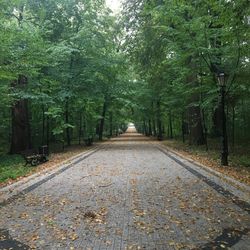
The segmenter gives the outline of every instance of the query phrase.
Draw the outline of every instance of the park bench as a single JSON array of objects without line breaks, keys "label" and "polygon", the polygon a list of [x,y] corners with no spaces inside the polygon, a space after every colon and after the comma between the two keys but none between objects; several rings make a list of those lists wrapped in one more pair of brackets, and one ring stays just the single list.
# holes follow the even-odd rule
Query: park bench
[{"label": "park bench", "polygon": [[88,138],[84,138],[85,145],[87,146],[91,146],[93,143],[93,137],[86,137]]},{"label": "park bench", "polygon": [[38,151],[32,149],[30,150],[26,150],[21,152],[21,154],[24,158],[26,162],[25,166],[29,164],[33,166],[36,166],[47,161],[48,161],[48,157],[49,153],[48,152],[48,146],[46,145],[39,147]]}]

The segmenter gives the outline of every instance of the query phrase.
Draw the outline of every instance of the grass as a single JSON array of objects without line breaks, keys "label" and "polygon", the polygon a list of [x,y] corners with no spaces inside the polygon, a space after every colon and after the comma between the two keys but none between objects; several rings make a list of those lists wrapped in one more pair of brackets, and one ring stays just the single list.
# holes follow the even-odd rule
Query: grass
[{"label": "grass", "polygon": [[8,180],[12,180],[16,179],[21,176],[23,176],[27,174],[32,171],[33,168],[25,166],[25,162],[22,156],[18,155],[2,155],[4,156],[0,156],[0,182],[4,182]]},{"label": "grass", "polygon": [[230,157],[229,155],[229,161],[230,159],[233,164],[233,165],[237,166],[235,165],[239,166],[248,167],[250,171],[250,154],[246,155],[242,154],[244,155],[238,155],[234,153],[233,154],[232,153]]}]

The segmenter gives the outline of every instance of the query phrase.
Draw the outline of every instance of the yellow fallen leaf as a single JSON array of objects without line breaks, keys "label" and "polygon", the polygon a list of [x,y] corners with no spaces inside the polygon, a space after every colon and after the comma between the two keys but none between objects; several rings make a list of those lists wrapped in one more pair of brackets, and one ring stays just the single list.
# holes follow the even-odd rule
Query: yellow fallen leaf
[{"label": "yellow fallen leaf", "polygon": [[77,234],[72,234],[70,237],[70,239],[74,241],[75,240],[79,237],[78,236]]}]

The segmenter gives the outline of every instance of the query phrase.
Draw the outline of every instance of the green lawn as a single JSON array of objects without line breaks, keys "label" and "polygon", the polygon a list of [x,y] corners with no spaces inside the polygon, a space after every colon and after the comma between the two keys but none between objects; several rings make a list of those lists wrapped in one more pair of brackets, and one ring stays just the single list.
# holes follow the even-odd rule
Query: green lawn
[{"label": "green lawn", "polygon": [[0,182],[4,182],[10,179],[15,179],[21,176],[23,176],[30,172],[33,168],[29,166],[25,166],[25,162],[22,156],[18,155],[1,155],[0,158]]}]

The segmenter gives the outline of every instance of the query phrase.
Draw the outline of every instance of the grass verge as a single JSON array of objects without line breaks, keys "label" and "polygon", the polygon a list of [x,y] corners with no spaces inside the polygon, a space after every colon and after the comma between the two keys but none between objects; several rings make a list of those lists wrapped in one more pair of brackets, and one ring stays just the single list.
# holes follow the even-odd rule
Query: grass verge
[{"label": "grass verge", "polygon": [[25,163],[25,162],[22,156],[18,155],[5,155],[0,157],[0,183],[5,182],[5,181],[10,179],[13,180],[21,176],[28,174],[31,170],[32,169],[28,167],[24,167]]}]

